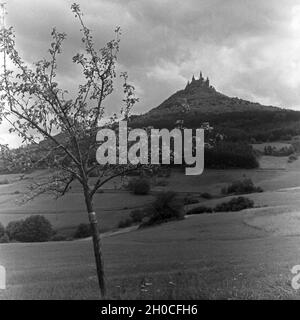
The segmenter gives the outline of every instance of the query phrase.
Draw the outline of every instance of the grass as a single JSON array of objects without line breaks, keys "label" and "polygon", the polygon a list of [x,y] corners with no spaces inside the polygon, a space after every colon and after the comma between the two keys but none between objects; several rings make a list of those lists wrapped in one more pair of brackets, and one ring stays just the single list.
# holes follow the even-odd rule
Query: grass
[{"label": "grass", "polygon": [[[104,256],[109,289],[108,296],[114,299],[226,299],[296,298],[300,295],[290,287],[291,275],[290,270],[292,266],[299,263],[299,237],[270,237],[265,230],[251,227],[244,222],[244,217],[251,217],[251,213],[229,213],[225,215],[216,213],[215,215],[202,215],[148,229],[140,230],[103,239]],[[82,241],[35,244],[1,244],[0,260],[7,270],[8,289],[0,293],[0,299],[91,299],[98,298],[98,294],[91,240],[80,240]],[[143,283],[152,283],[144,288]]]},{"label": "grass", "polygon": [[[103,238],[103,246],[108,287],[108,297],[115,299],[260,299],[300,299],[300,292],[292,289],[290,283],[293,276],[289,270],[295,265],[300,264],[299,190],[300,172],[300,161],[296,160],[284,170],[272,169],[273,159],[267,158],[267,169],[244,170],[208,170],[200,177],[186,177],[179,171],[174,171],[168,180],[168,189],[199,194],[204,191],[214,194],[218,193],[221,187],[246,175],[263,188],[266,192],[247,196],[261,207],[234,213],[220,213],[191,216],[179,222],[172,222],[159,226]],[[99,298],[92,245],[89,239],[69,242],[25,244],[16,243],[0,245],[0,263],[6,267],[8,289],[0,292],[0,299],[95,299]],[[79,192],[79,187],[75,186],[72,193],[54,204],[52,199],[42,197],[24,207],[19,207],[13,202],[17,195],[12,195],[15,190],[23,191],[22,187],[26,181],[1,186],[0,203],[0,221],[4,222],[35,213],[42,213],[51,218],[54,225],[60,227],[61,232],[68,233],[75,226],[87,219]],[[95,204],[102,231],[114,228],[121,219],[126,217],[133,209],[153,200],[153,195],[138,197],[126,193],[106,192],[96,196]],[[199,199],[201,203],[190,206],[208,205],[212,207],[225,200],[223,198]],[[232,198],[226,196],[226,201]]]},{"label": "grass", "polygon": [[5,179],[1,179],[0,181],[0,185],[6,185],[10,183],[10,182],[6,177]]},{"label": "grass", "polygon": [[[15,198],[22,195],[0,195],[0,220],[4,225],[13,220],[23,219],[28,216],[34,214],[43,214],[51,223],[55,229],[62,229],[75,228],[81,223],[88,223],[88,217],[86,211],[82,194],[75,193],[70,193],[56,201],[49,196],[40,196],[33,201],[21,206],[15,203]],[[115,192],[111,193],[96,194],[94,203],[99,223],[100,229],[104,231],[115,228],[121,219],[129,216],[129,213],[135,208],[141,207],[152,201],[153,196],[142,196],[138,197],[128,193],[120,193]]]}]

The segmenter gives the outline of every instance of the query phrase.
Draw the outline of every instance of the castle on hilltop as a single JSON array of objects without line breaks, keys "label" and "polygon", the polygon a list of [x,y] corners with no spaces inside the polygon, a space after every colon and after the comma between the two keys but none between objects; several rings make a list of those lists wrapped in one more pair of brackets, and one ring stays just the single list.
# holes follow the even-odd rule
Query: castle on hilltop
[{"label": "castle on hilltop", "polygon": [[193,87],[200,87],[214,89],[213,86],[210,85],[210,82],[208,77],[204,78],[201,71],[200,70],[199,80],[195,79],[194,75],[192,76],[192,80],[187,82],[187,84],[185,88],[185,90],[190,88]]}]

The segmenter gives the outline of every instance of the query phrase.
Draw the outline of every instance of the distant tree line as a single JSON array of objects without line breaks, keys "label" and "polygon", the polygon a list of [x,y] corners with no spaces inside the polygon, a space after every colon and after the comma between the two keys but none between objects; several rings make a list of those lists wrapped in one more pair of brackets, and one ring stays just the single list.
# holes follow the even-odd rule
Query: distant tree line
[{"label": "distant tree line", "polygon": [[218,169],[235,168],[247,168],[245,169],[258,168],[259,164],[254,152],[251,146],[247,144],[234,142],[220,142],[212,148],[206,148],[205,153],[204,160],[205,158],[205,168],[214,168]]},{"label": "distant tree line", "polygon": [[289,110],[285,110],[279,109],[279,111],[249,111],[237,112],[215,113],[202,113],[194,110],[186,113],[172,113],[161,116],[157,114],[147,117],[131,116],[131,127],[144,127],[150,125],[156,128],[166,128],[170,129],[174,127],[174,123],[179,119],[184,120],[184,125],[189,128],[198,128],[202,122],[209,122],[214,128],[216,132],[224,134],[228,142],[237,142],[242,141],[251,143],[258,142],[268,142],[282,140],[289,140],[294,136],[300,134],[300,112]]}]

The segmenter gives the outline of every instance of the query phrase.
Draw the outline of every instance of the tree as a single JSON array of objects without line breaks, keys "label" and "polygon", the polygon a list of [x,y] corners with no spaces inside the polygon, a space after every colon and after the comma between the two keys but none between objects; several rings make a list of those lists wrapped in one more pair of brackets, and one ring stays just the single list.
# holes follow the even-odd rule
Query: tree
[{"label": "tree", "polygon": [[5,228],[4,227],[1,223],[0,221],[0,238],[4,236],[5,232]]},{"label": "tree", "polygon": [[32,215],[24,220],[18,221],[13,221],[8,224],[7,228],[7,232],[11,240],[15,240],[25,242],[40,242],[49,241],[54,232],[53,231],[51,223],[42,215]]},{"label": "tree", "polygon": [[[81,184],[91,228],[98,279],[102,297],[106,293],[101,243],[97,220],[93,205],[93,198],[99,188],[115,177],[137,169],[137,166],[127,165],[100,165],[95,161],[96,137],[104,111],[103,101],[113,92],[113,84],[116,77],[116,61],[119,50],[120,36],[120,28],[115,29],[115,39],[111,40],[101,50],[96,50],[90,29],[85,25],[79,5],[73,3],[71,9],[81,26],[83,50],[76,54],[72,59],[75,64],[80,66],[84,80],[79,84],[77,93],[72,95],[61,87],[56,80],[57,70],[57,60],[62,51],[62,44],[66,37],[65,33],[60,33],[54,28],[51,33],[52,41],[49,51],[50,58],[37,61],[33,66],[29,66],[22,60],[15,46],[15,36],[12,27],[7,28],[2,24],[0,45],[3,56],[3,70],[0,81],[0,121],[5,120],[11,125],[10,132],[16,132],[27,146],[12,151],[5,145],[0,146],[1,159],[5,162],[5,166],[11,170],[23,168],[28,169],[36,168],[42,164],[51,169],[51,176],[43,181],[37,181],[31,186],[27,201],[41,194],[52,192],[59,196],[64,195],[70,188],[73,181],[77,180]],[[122,73],[124,97],[120,113],[124,119],[128,118],[131,109],[138,100],[135,95],[134,87],[128,83],[127,73]],[[99,174],[96,180],[91,180],[89,175],[96,170]],[[116,117],[112,117],[107,126],[112,127]],[[8,69],[8,59],[14,68]]]}]

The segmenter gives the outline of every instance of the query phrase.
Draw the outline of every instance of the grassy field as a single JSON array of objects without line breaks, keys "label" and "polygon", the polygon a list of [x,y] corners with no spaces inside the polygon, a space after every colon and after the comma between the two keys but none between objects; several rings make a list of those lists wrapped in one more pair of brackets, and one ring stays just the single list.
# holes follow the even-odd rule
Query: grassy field
[{"label": "grassy field", "polygon": [[[51,222],[55,229],[58,229],[68,233],[73,232],[74,228],[80,223],[84,223],[88,222],[85,210],[84,201],[78,184],[73,185],[71,192],[62,198],[55,200],[51,196],[43,195],[21,206],[17,201],[21,199],[32,176],[20,181],[18,176],[13,175],[11,176],[3,176],[2,179],[8,179],[11,183],[4,185],[0,185],[0,222],[5,225],[11,221],[21,219],[34,214],[43,214]],[[153,192],[159,192],[163,190],[173,190],[177,192],[200,194],[204,192],[208,192],[216,196],[220,196],[220,191],[222,187],[234,180],[242,179],[244,176],[251,177],[255,183],[260,183],[264,184],[279,175],[278,171],[262,170],[207,170],[200,176],[185,176],[183,171],[174,170],[170,177],[165,179],[168,182],[166,186],[157,186],[153,188]],[[98,218],[101,222],[101,231],[107,231],[116,228],[119,221],[127,217],[134,208],[142,207],[153,200],[154,195],[144,196],[135,196],[127,192],[120,190],[115,190],[115,184],[120,185],[120,180],[106,185],[103,193],[96,194],[94,204]],[[35,179],[48,173],[47,172],[34,173]]]},{"label": "grassy field", "polygon": [[[254,200],[256,207],[235,213],[220,213],[191,216],[182,221],[169,223],[156,227],[112,235],[103,234],[103,243],[106,271],[109,291],[108,296],[115,299],[189,299],[239,299],[243,298],[252,299],[270,298],[274,299],[299,298],[300,293],[291,288],[292,274],[290,270],[293,266],[300,263],[300,196],[300,160],[295,161],[284,168],[272,168],[272,159],[266,159],[269,168],[253,170],[206,170],[201,177],[185,177],[182,172],[174,171],[165,187],[158,186],[154,188],[155,193],[167,189],[192,193],[196,196],[203,192],[209,192],[215,197],[211,200],[199,199],[208,207],[225,200],[219,196],[221,188],[228,183],[244,177],[251,177],[255,183],[263,188],[266,192],[246,196]],[[6,266],[8,289],[0,292],[0,299],[88,299],[99,298],[91,240],[27,244],[17,243],[0,245],[0,264]],[[22,189],[26,184],[26,180],[18,182],[18,176],[10,176],[11,184],[0,186],[0,221],[6,223],[11,220],[35,213],[45,214],[57,228],[72,227],[85,218],[78,187],[74,187],[72,192],[56,203],[47,197],[37,199],[21,207],[15,204],[15,198],[21,196],[14,193],[17,188]],[[153,199],[153,195],[139,197],[122,192],[122,198],[111,183],[103,193],[98,195],[95,203],[103,231],[115,229],[118,220],[127,215],[131,208],[141,206]]]},{"label": "grassy field", "polygon": [[[290,283],[292,276],[290,270],[295,264],[299,264],[299,236],[290,237],[273,235],[263,229],[250,227],[243,219],[251,217],[251,212],[192,216],[183,221],[170,223],[157,227],[104,238],[103,243],[109,292],[107,296],[117,299],[153,298],[160,299],[203,299],[228,299],[247,298],[251,299],[272,298],[300,298],[300,293],[292,289]],[[0,292],[1,299],[89,299],[98,297],[97,284],[92,249],[90,239],[70,242],[34,244],[9,244],[1,246],[0,261],[7,268],[8,280],[8,290]],[[145,282],[149,284],[145,290],[140,285]]]}]

